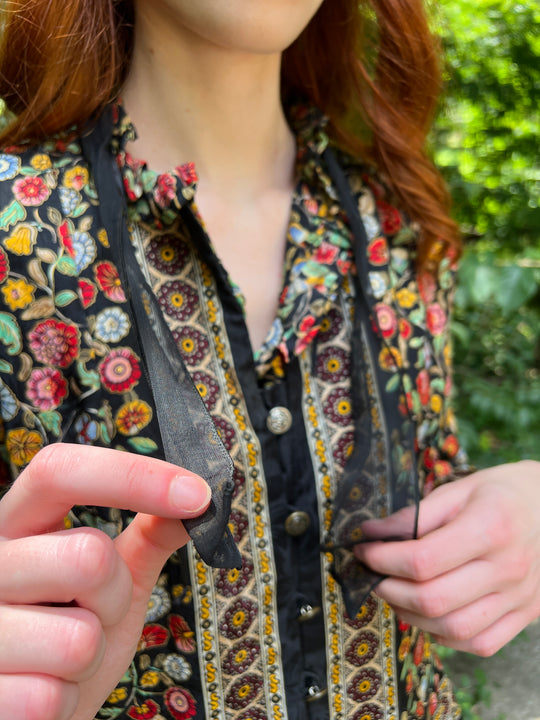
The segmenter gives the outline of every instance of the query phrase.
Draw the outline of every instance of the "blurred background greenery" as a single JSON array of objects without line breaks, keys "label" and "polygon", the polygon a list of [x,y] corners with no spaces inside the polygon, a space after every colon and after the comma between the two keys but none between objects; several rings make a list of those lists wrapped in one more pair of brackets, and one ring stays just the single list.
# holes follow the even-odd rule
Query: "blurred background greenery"
[{"label": "blurred background greenery", "polygon": [[436,26],[444,43],[447,72],[447,90],[432,138],[434,155],[449,184],[454,201],[454,212],[467,240],[467,249],[461,263],[453,326],[456,394],[455,402],[462,441],[473,463],[479,467],[528,457],[540,459],[540,22],[540,0],[519,3],[503,0],[439,0],[434,9]]},{"label": "blurred background greenery", "polygon": [[[518,3],[507,0],[439,0],[433,4],[434,23],[443,40],[446,58],[446,92],[432,137],[433,154],[450,187],[454,202],[454,213],[468,242],[459,273],[453,325],[455,369],[455,404],[461,439],[474,465],[481,467],[528,457],[540,460],[540,21],[540,0]],[[537,657],[538,625],[531,627],[494,658],[482,660],[441,648],[455,681],[465,720],[537,718],[540,697],[533,665],[524,673],[522,659],[515,668],[515,657]],[[490,696],[498,697],[490,709]]]}]

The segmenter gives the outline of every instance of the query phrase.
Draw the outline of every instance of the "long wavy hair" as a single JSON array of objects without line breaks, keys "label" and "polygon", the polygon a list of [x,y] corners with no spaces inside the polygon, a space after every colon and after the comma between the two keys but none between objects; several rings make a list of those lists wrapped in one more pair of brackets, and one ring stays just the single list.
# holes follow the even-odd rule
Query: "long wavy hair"
[{"label": "long wavy hair", "polygon": [[[426,153],[426,140],[436,107],[441,86],[439,45],[431,33],[422,0],[325,0],[308,26],[284,54],[282,70],[283,93],[300,92],[328,115],[331,139],[346,150],[375,164],[409,216],[421,226],[418,254],[419,268],[432,270],[449,247],[458,255],[461,241],[456,226],[449,216],[449,197],[443,181]],[[3,0],[0,12],[0,94],[12,118],[0,135],[0,146],[39,141],[75,125],[81,127],[119,94],[129,68],[134,38],[134,10],[132,0]]]}]

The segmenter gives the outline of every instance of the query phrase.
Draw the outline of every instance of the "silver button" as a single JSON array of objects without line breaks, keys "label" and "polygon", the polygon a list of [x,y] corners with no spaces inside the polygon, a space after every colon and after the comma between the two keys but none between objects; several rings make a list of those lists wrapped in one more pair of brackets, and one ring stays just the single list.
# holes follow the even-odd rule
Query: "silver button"
[{"label": "silver button", "polygon": [[285,407],[281,406],[273,407],[268,414],[266,423],[268,428],[273,434],[278,435],[283,434],[289,430],[292,424],[292,413]]},{"label": "silver button", "polygon": [[299,622],[306,622],[314,618],[320,614],[321,610],[320,606],[312,606],[309,604],[305,604],[300,607],[299,613],[297,618]]},{"label": "silver button", "polygon": [[305,533],[311,524],[310,516],[305,511],[295,511],[287,517],[284,524],[286,532],[291,536],[297,537]]},{"label": "silver button", "polygon": [[319,700],[327,695],[327,688],[320,688],[318,685],[314,684],[307,689],[306,694],[306,702],[310,703]]}]

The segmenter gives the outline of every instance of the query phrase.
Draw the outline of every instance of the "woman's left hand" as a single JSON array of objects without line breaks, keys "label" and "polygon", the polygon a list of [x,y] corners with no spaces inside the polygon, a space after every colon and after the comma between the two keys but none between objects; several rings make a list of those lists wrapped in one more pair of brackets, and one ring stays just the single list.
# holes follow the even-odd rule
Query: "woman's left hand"
[{"label": "woman's left hand", "polygon": [[[372,542],[355,547],[357,557],[379,573],[387,576],[374,591],[392,606],[400,619],[430,632],[436,641],[453,648],[485,656],[493,654],[540,614],[540,462],[523,461],[483,470],[439,488],[420,502],[418,539],[398,542]],[[382,533],[391,518],[373,522]]]}]

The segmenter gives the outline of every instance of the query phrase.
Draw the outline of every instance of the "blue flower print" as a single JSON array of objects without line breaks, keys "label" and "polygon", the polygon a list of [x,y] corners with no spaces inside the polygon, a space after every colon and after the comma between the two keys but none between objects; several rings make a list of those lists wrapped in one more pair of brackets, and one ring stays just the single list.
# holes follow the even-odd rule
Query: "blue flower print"
[{"label": "blue flower print", "polygon": [[372,291],[375,298],[378,299],[382,298],[386,292],[388,288],[388,281],[389,281],[387,273],[377,272],[369,272],[369,279]]},{"label": "blue flower print", "polygon": [[88,415],[88,413],[84,413],[79,416],[74,424],[74,428],[77,433],[77,439],[80,444],[91,445],[95,442],[98,437],[98,427],[97,422]]},{"label": "blue flower print", "polygon": [[380,224],[374,216],[368,215],[362,215],[362,220],[369,240],[373,239],[379,235],[381,231]]},{"label": "blue flower print", "polygon": [[95,327],[95,334],[98,339],[104,342],[117,342],[127,335],[130,328],[130,324],[128,315],[118,307],[112,307],[104,310],[97,315]]},{"label": "blue flower print", "polygon": [[59,191],[59,195],[63,214],[67,216],[71,215],[76,208],[79,204],[80,200],[80,196],[78,192],[72,188],[60,187]]},{"label": "blue flower print", "polygon": [[77,231],[73,233],[73,247],[75,252],[75,256],[74,260],[79,273],[86,268],[96,258],[96,249],[95,242],[88,233]]},{"label": "blue flower print", "polygon": [[20,159],[21,158],[6,154],[0,154],[0,181],[6,180],[14,178],[17,174],[19,170],[20,166]]},{"label": "blue flower print", "polygon": [[150,597],[147,609],[145,620],[146,623],[153,622],[167,614],[171,608],[171,600],[169,595],[163,587],[159,586],[155,586]]}]

